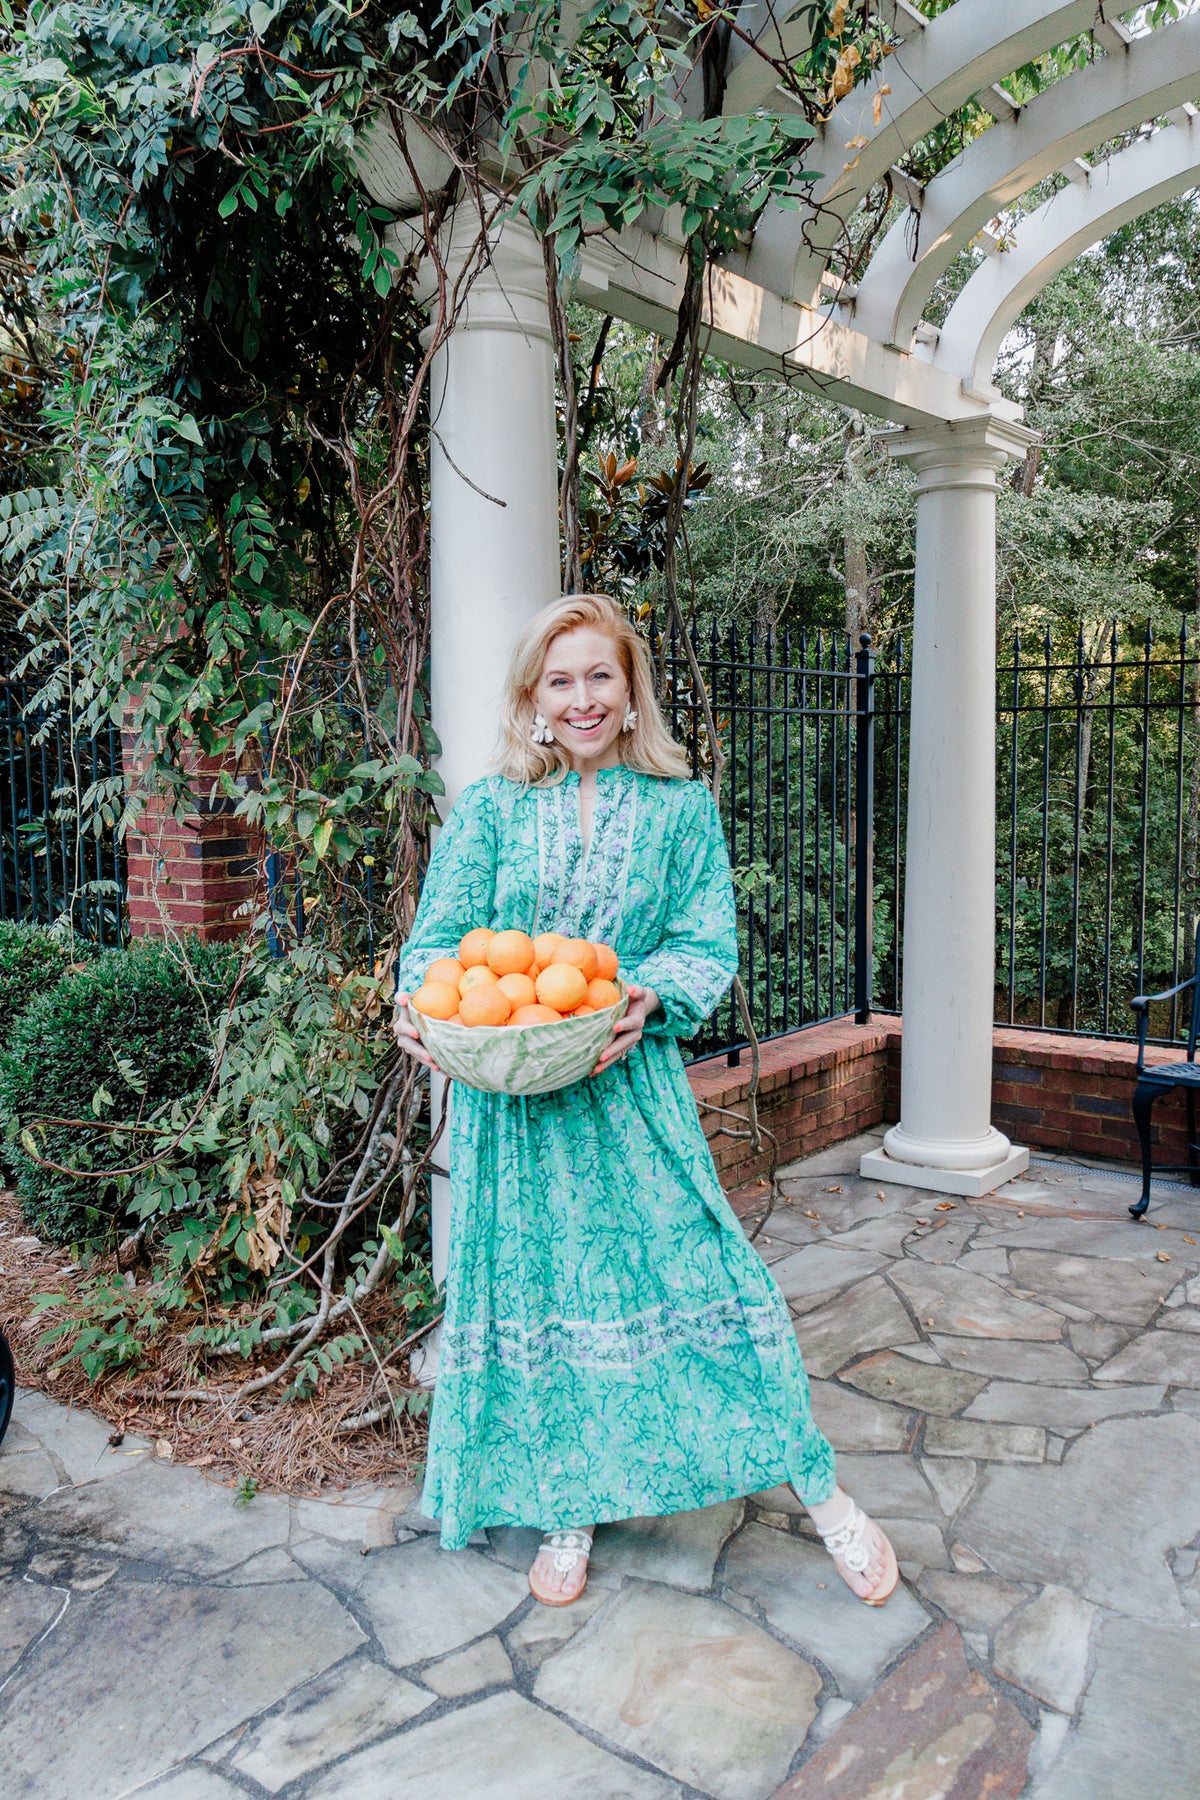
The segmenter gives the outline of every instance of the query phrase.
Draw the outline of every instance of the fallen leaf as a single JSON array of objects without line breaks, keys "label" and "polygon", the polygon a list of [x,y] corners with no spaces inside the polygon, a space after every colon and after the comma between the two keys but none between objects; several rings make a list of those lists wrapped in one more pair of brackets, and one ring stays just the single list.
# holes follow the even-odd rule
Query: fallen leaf
[{"label": "fallen leaf", "polygon": [[877,1200],[884,1201],[886,1198],[886,1193],[882,1190],[876,1190],[876,1196]]},{"label": "fallen leaf", "polygon": [[212,1453],[208,1453],[196,1458],[192,1466],[199,1468],[208,1467],[215,1463],[217,1459]]},{"label": "fallen leaf", "polygon": [[810,1209],[806,1209],[805,1216],[819,1221],[819,1214]]},{"label": "fallen leaf", "polygon": [[935,1210],[941,1212],[952,1210],[956,1210],[956,1203],[947,1200],[936,1204]]},{"label": "fallen leaf", "polygon": [[1161,1263],[1165,1263],[1170,1262],[1171,1258],[1169,1254],[1162,1251],[1156,1252],[1156,1259]]},{"label": "fallen leaf", "polygon": [[928,1317],[925,1321],[926,1327],[933,1327],[935,1322],[933,1317]]},{"label": "fallen leaf", "polygon": [[1183,1242],[1193,1245],[1197,1242],[1195,1239],[1185,1233],[1183,1236]]},{"label": "fallen leaf", "polygon": [[927,1218],[916,1218],[915,1222],[917,1226],[926,1227],[930,1224],[930,1220]]},{"label": "fallen leaf", "polygon": [[234,1436],[229,1439],[229,1447],[234,1450],[239,1450],[243,1448],[243,1439],[239,1436]]},{"label": "fallen leaf", "polygon": [[165,1461],[173,1460],[174,1451],[171,1441],[165,1438],[161,1438],[155,1442],[155,1455],[157,1459]]},{"label": "fallen leaf", "polygon": [[843,1193],[843,1188],[839,1185],[834,1185],[827,1188],[825,1191],[832,1193]]}]

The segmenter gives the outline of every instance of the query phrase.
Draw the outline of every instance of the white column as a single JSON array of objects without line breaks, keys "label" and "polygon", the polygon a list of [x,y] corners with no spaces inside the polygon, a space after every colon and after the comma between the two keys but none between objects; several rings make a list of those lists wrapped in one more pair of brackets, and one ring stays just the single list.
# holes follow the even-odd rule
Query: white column
[{"label": "white column", "polygon": [[[512,218],[493,236],[489,261],[476,275],[454,329],[436,357],[431,375],[431,605],[432,717],[443,747],[439,765],[450,805],[463,787],[484,774],[495,750],[501,691],[513,642],[528,618],[560,593],[560,573],[555,375],[541,246],[530,227]],[[452,274],[473,252],[479,217],[460,214],[451,230],[447,254]]]},{"label": "white column", "polygon": [[981,1196],[1025,1170],[1030,1156],[990,1125],[995,935],[995,505],[997,473],[1008,458],[1022,456],[1034,434],[1023,427],[987,418],[905,432],[889,444],[894,455],[912,461],[918,481],[904,936],[901,1120],[860,1164],[864,1176],[967,1196]]},{"label": "white column", "polygon": [[[431,370],[431,718],[442,747],[437,764],[446,788],[443,816],[463,788],[486,773],[496,748],[502,688],[513,643],[530,617],[560,593],[557,434],[554,366],[541,247],[532,230],[520,220],[508,220],[492,238],[489,261],[474,278],[466,303]],[[432,1199],[432,1264],[437,1282],[446,1275],[451,1203],[448,1180],[434,1176]],[[445,255],[453,275],[474,252],[478,218],[463,216],[453,222]],[[418,1379],[432,1380],[436,1366],[436,1345],[422,1359]],[[442,1081],[434,1077],[433,1107],[440,1110]],[[448,1142],[444,1135],[436,1157],[444,1163]]]}]

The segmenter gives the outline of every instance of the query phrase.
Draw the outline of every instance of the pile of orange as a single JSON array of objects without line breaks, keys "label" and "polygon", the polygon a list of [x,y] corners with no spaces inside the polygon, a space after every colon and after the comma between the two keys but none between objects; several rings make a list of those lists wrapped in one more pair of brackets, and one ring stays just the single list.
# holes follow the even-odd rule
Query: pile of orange
[{"label": "pile of orange", "polygon": [[468,932],[459,942],[457,958],[439,958],[428,967],[422,987],[411,996],[412,1007],[430,1017],[470,1026],[520,1026],[555,1022],[567,1017],[585,1016],[616,1005],[622,997],[616,982],[618,958],[610,946],[548,932],[532,938],[524,931],[481,928]]}]

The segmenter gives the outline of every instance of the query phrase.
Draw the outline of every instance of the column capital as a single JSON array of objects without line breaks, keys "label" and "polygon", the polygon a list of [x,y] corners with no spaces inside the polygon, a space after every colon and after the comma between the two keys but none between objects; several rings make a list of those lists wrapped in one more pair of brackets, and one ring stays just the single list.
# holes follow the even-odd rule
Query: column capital
[{"label": "column capital", "polygon": [[1007,461],[1023,459],[1031,445],[1038,441],[1039,434],[1030,427],[987,413],[978,417],[936,425],[912,427],[884,435],[885,446],[894,458],[911,462],[917,475],[919,495],[947,488],[980,488],[995,490],[997,474]]},{"label": "column capital", "polygon": [[[481,218],[479,209],[465,201],[454,208],[440,234],[439,253],[451,289],[465,278],[467,284],[454,324],[454,332],[474,330],[513,331],[550,341],[551,335],[542,242],[523,216],[511,213],[489,223]],[[421,244],[421,227],[418,221],[404,220],[387,228],[388,245],[405,257]],[[428,307],[437,292],[437,275],[432,258],[425,256],[419,271],[416,296]]]}]

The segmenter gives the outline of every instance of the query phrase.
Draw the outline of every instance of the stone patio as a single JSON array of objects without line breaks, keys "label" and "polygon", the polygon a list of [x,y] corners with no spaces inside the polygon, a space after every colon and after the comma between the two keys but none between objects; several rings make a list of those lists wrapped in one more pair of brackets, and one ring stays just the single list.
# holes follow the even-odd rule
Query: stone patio
[{"label": "stone patio", "polygon": [[790,1167],[781,1205],[758,1241],[789,1299],[812,1377],[816,1415],[839,1449],[842,1478],[894,1537],[905,1582],[885,1610],[865,1609],[843,1588],[786,1489],[679,1517],[602,1528],[584,1601],[560,1612],[537,1607],[524,1585],[534,1534],[495,1530],[460,1554],[444,1554],[404,1488],[354,1493],[330,1503],[261,1496],[238,1508],[230,1490],[130,1439],[110,1449],[107,1425],[23,1392],[0,1461],[0,1758],[6,1800],[107,1800],[136,1793],[177,1800],[263,1795],[338,1800],[806,1800],[1194,1800],[1200,1752],[1200,1193],[1162,1183],[1146,1226],[1125,1216],[1137,1186],[1117,1172],[1040,1159],[1028,1175],[978,1203],[877,1186],[854,1175],[866,1138]]}]

